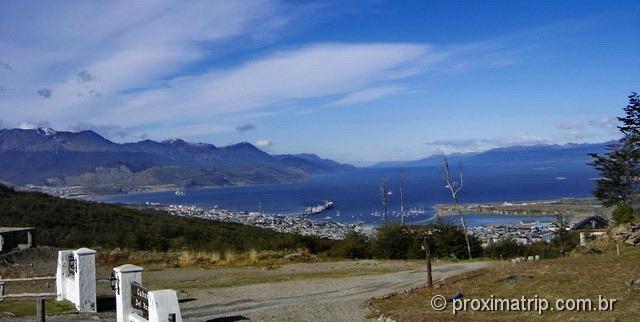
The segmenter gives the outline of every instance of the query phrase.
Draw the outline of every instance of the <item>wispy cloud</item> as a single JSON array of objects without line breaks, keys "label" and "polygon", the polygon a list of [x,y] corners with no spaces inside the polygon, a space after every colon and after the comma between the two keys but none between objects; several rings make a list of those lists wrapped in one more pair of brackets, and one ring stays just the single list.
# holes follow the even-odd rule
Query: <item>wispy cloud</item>
[{"label": "wispy cloud", "polygon": [[556,141],[550,138],[531,135],[526,133],[524,133],[517,135],[509,135],[490,138],[470,139],[459,139],[437,140],[425,143],[431,147],[438,151],[446,153],[459,152],[478,152],[488,150],[494,148],[518,145],[552,144]]},{"label": "wispy cloud", "polygon": [[50,128],[51,126],[49,122],[47,121],[25,121],[27,122],[23,122],[18,125],[18,128],[23,129],[27,129],[46,128]]},{"label": "wispy cloud", "polygon": [[43,88],[39,90],[38,89],[37,94],[41,97],[46,98],[48,99],[49,97],[50,99],[53,94],[53,90],[48,88]]},{"label": "wispy cloud", "polygon": [[[426,64],[431,59],[429,47],[421,44],[386,43],[376,44],[354,44],[333,43],[313,45],[286,51],[279,51],[235,68],[224,70],[213,70],[197,76],[177,78],[165,86],[129,95],[125,106],[112,116],[117,117],[127,115],[128,119],[136,120],[144,115],[147,120],[151,117],[172,117],[176,119],[187,118],[195,113],[201,117],[211,117],[221,114],[270,107],[277,104],[285,104],[305,99],[348,93],[378,82],[398,78],[422,64]],[[180,105],[181,109],[177,110],[173,107]],[[128,122],[124,119],[119,121]]]},{"label": "wispy cloud", "polygon": [[[126,93],[162,86],[162,82],[180,75],[183,67],[198,61],[215,57],[218,50],[210,50],[213,44],[244,38],[246,44],[286,26],[296,13],[286,12],[287,6],[277,1],[260,0],[222,2],[212,1],[142,1],[134,3],[126,1],[92,2],[85,3],[71,2],[44,3],[14,2],[0,2],[0,33],[13,36],[0,38],[0,50],[3,54],[3,69],[12,68],[12,75],[0,74],[0,85],[10,89],[0,106],[0,112],[6,115],[13,106],[26,106],[17,118],[45,117],[60,125],[89,120],[99,121],[104,112],[118,113],[110,108],[127,102]],[[50,99],[37,101],[19,93],[38,92],[42,96]],[[18,12],[30,12],[30,19],[16,19]],[[131,123],[145,123],[141,118]]]},{"label": "wispy cloud", "polygon": [[[424,43],[366,42],[311,42],[283,47],[276,45],[220,63],[224,55],[252,44],[277,39],[296,26],[299,21],[318,15],[319,10],[307,10],[309,5],[275,0],[235,1],[168,1],[46,2],[0,2],[0,33],[13,36],[0,38],[1,63],[0,72],[0,86],[8,89],[0,102],[0,114],[10,115],[14,123],[27,119],[47,119],[57,127],[69,128],[81,124],[114,124],[125,129],[140,129],[152,136],[198,135],[223,131],[234,132],[234,127],[219,121],[222,116],[268,112],[286,106],[297,106],[309,100],[322,99],[330,105],[345,106],[365,103],[396,95],[405,95],[415,88],[412,79],[437,70],[462,70],[479,66],[504,66],[520,61],[532,35],[519,36],[518,40],[496,40],[444,46]],[[19,12],[30,12],[30,19],[17,19]],[[252,128],[236,127],[235,131],[244,132]],[[304,106],[306,112],[314,107]]]},{"label": "wispy cloud", "polygon": [[337,106],[341,106],[357,104],[369,102],[377,100],[386,97],[401,94],[407,91],[407,88],[403,86],[381,86],[377,87],[373,87],[367,88],[349,93],[343,97],[336,101],[330,103],[330,105]]},{"label": "wispy cloud", "polygon": [[262,140],[257,140],[255,143],[256,146],[263,149],[267,149],[271,147],[273,145],[272,142],[266,139],[260,139]]},{"label": "wispy cloud", "polygon": [[603,117],[601,118],[557,121],[554,123],[554,127],[562,132],[562,135],[568,140],[578,140],[601,136],[602,133],[613,134],[617,132],[617,117]]},{"label": "wispy cloud", "polygon": [[241,133],[244,132],[252,130],[256,128],[257,127],[253,124],[249,123],[242,125],[235,128],[237,132]]},{"label": "wispy cloud", "polygon": [[0,70],[9,71],[13,69],[11,65],[7,63],[0,61]]},{"label": "wispy cloud", "polygon": [[611,129],[616,129],[617,117],[602,117],[604,118],[594,119],[579,120],[559,121],[555,122],[554,125],[557,129],[564,130],[582,130],[590,128]]},{"label": "wispy cloud", "polygon": [[135,133],[130,129],[125,128],[115,125],[93,124],[85,122],[82,122],[70,127],[69,130],[77,132],[79,131],[90,130],[95,132],[106,138],[118,141],[133,140],[142,140],[147,138],[147,134],[139,134]]},{"label": "wispy cloud", "polygon": [[81,83],[93,81],[95,80],[95,77],[88,71],[86,70],[82,70],[84,71],[80,71],[77,75],[78,82],[82,82]]}]

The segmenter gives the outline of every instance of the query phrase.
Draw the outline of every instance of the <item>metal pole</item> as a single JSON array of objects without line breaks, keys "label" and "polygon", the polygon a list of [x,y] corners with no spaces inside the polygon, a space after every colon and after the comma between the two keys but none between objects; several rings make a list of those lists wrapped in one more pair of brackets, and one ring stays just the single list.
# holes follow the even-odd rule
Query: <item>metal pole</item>
[{"label": "metal pole", "polygon": [[36,313],[37,318],[36,321],[40,322],[44,322],[46,321],[45,304],[45,299],[41,298],[36,300],[36,309],[37,315]]}]

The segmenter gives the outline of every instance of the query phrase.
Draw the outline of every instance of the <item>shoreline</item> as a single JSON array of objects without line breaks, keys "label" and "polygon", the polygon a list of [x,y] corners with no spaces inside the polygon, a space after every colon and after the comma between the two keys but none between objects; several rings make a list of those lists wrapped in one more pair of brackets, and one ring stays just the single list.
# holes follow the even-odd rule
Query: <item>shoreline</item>
[{"label": "shoreline", "polygon": [[338,222],[333,220],[329,221],[313,221],[300,214],[279,215],[259,213],[260,212],[234,211],[219,208],[213,209],[192,206],[181,205],[147,204],[121,205],[123,206],[136,209],[150,209],[163,212],[173,216],[196,218],[226,222],[230,222],[259,227],[285,233],[296,233],[302,235],[314,236],[337,240],[342,239],[349,232],[354,231],[366,234],[370,234],[374,226],[362,224]]},{"label": "shoreline", "polygon": [[[589,216],[595,214],[610,218],[613,209],[605,207],[595,198],[590,197],[584,198],[568,198],[537,200],[528,200],[513,202],[481,202],[460,204],[460,209],[463,215],[467,214],[505,216],[552,216],[560,214],[580,218]],[[434,217],[446,217],[459,215],[453,204],[439,204],[432,207],[436,212]]]}]

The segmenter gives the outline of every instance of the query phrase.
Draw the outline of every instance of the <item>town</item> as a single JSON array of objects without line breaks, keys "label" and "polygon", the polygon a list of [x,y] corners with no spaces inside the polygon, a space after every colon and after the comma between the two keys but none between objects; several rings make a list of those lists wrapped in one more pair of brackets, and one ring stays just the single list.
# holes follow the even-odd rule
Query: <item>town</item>
[{"label": "town", "polygon": [[512,239],[520,244],[526,245],[541,241],[550,241],[553,237],[553,232],[558,228],[552,223],[541,223],[537,221],[522,221],[518,224],[483,225],[467,228],[467,231],[481,240],[483,248],[490,244],[506,239]]},{"label": "town", "polygon": [[258,212],[246,212],[232,211],[218,208],[210,209],[192,206],[180,205],[162,205],[155,203],[147,203],[146,205],[156,210],[168,212],[168,214],[185,217],[194,217],[226,222],[233,222],[270,229],[280,232],[289,233],[296,233],[302,235],[333,239],[342,239],[346,233],[353,231],[362,232],[366,230],[365,226],[347,223],[342,223],[334,221],[312,221],[303,217],[302,215],[275,215],[265,214]]}]

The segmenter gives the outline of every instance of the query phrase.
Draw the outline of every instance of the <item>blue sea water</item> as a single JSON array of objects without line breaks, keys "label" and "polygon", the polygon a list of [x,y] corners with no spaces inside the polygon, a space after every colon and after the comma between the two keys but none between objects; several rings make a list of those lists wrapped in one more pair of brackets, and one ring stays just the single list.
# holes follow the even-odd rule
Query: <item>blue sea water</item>
[{"label": "blue sea water", "polygon": [[[227,209],[242,211],[258,211],[260,204],[264,213],[277,214],[301,213],[307,207],[315,205],[326,199],[335,202],[334,208],[316,216],[318,220],[333,220],[347,222],[361,220],[367,223],[378,223],[381,219],[378,214],[382,212],[382,204],[378,195],[378,186],[381,180],[386,179],[391,190],[390,211],[399,212],[399,168],[363,168],[347,172],[313,176],[307,181],[298,183],[187,190],[185,196],[176,196],[173,191],[122,195],[102,196],[98,200],[111,203],[130,203],[139,204],[147,202],[192,205],[210,208],[216,206]],[[594,178],[599,176],[589,165],[576,163],[564,164],[514,164],[475,166],[464,166],[464,186],[459,196],[462,203],[538,200],[571,197],[589,197],[595,186]],[[426,213],[406,218],[411,222],[423,221],[432,217],[435,213],[431,206],[442,203],[452,203],[441,177],[440,167],[434,167],[405,168],[405,209],[415,208],[424,209]],[[483,224],[514,223],[524,219],[536,219],[550,222],[550,217],[466,215],[468,226]],[[449,217],[444,221],[457,221],[457,217]]]}]

